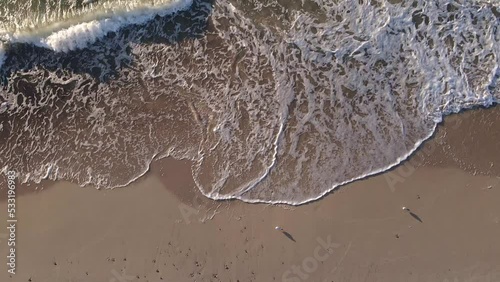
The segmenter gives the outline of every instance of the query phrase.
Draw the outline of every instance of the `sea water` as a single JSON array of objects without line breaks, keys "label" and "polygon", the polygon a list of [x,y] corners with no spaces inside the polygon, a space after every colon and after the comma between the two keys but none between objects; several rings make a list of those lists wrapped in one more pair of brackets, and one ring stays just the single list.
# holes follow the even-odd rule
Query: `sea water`
[{"label": "sea water", "polygon": [[193,161],[192,174],[198,189],[206,196],[215,199],[238,199],[249,202],[301,204],[321,197],[340,185],[389,169],[406,158],[432,135],[443,116],[474,106],[491,106],[499,100],[500,6],[499,1],[309,0],[296,1],[268,0],[244,0],[72,1],[0,1],[0,99],[4,108],[0,113],[0,157],[4,172],[15,168],[24,182],[45,179],[63,179],[100,188],[113,188],[127,185],[145,173],[153,160],[169,156]]}]

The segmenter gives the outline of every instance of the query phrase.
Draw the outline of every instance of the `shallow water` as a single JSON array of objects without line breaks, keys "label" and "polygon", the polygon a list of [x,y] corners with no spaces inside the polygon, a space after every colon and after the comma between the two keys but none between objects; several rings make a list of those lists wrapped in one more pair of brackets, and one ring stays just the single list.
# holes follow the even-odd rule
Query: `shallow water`
[{"label": "shallow water", "polygon": [[169,156],[193,160],[193,176],[200,190],[213,199],[235,198],[250,202],[300,204],[320,197],[341,184],[385,170],[402,161],[430,136],[443,115],[476,105],[490,106],[499,99],[499,4],[492,1],[341,1],[326,0],[287,1],[174,1],[161,8],[153,5],[146,12],[133,9],[103,16],[92,10],[81,10],[92,22],[71,19],[69,27],[47,30],[52,21],[42,22],[27,35],[17,36],[14,30],[3,37],[4,63],[0,71],[3,83],[0,95],[5,104],[1,114],[0,158],[5,169],[15,169],[28,181],[38,181],[43,178],[71,180],[82,185],[91,184],[101,188],[124,186],[142,175],[154,159]]}]

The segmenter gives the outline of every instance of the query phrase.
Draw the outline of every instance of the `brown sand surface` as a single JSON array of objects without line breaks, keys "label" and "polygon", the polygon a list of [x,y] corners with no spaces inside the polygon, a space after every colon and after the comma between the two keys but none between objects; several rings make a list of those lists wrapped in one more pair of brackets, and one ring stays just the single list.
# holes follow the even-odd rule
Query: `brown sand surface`
[{"label": "brown sand surface", "polygon": [[500,158],[500,110],[498,106],[485,109],[471,110],[449,116],[445,120],[438,128],[435,134],[433,142],[428,142],[427,148],[434,147],[433,154],[428,154],[427,157],[429,164],[439,165],[443,167],[456,167],[467,171],[473,174],[493,175],[500,176],[500,163],[497,162]]},{"label": "brown sand surface", "polygon": [[[498,148],[498,138],[491,138],[500,119],[498,106],[495,110],[479,110],[450,117],[462,119],[459,127],[446,124],[438,129],[435,137],[408,161],[390,171],[345,186],[321,200],[298,207],[247,204],[237,201],[215,202],[204,198],[197,193],[190,177],[190,162],[163,160],[155,164],[146,176],[126,188],[104,191],[80,187],[64,182],[54,183],[42,192],[25,194],[17,198],[17,274],[9,276],[5,263],[0,263],[0,281],[69,281],[104,282],[149,281],[264,281],[315,282],[338,281],[451,281],[500,281],[500,179],[493,169],[483,173],[480,168],[496,168],[500,165],[498,151],[481,150],[485,148]],[[6,230],[0,232],[0,252],[6,263],[7,243]],[[0,203],[0,221],[6,223],[6,201]],[[475,129],[478,135],[458,134],[466,125]],[[474,175],[462,163],[472,164],[478,172]],[[283,226],[285,233],[274,230],[275,225]],[[490,125],[489,114],[497,118]],[[478,152],[463,150],[478,147]],[[410,208],[410,212],[401,210],[403,206]]]}]

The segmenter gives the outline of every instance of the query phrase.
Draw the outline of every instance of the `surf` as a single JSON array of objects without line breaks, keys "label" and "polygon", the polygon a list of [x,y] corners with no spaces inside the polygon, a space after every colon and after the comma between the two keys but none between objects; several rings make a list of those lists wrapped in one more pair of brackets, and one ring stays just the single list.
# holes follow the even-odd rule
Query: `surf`
[{"label": "surf", "polygon": [[[338,2],[305,1],[308,5],[282,4],[276,9],[259,5],[265,0],[243,2],[234,0],[195,0],[190,9],[169,16],[149,18],[157,12],[137,10],[76,23],[50,32],[29,33],[25,44],[7,45],[23,36],[4,40],[8,58],[4,65],[5,85],[0,91],[0,97],[12,105],[2,116],[6,120],[0,142],[0,160],[9,167],[16,167],[25,181],[56,180],[63,179],[100,188],[122,187],[144,174],[152,161],[166,156],[193,161],[192,174],[198,189],[211,199],[238,199],[249,202],[283,203],[296,205],[317,199],[343,184],[387,170],[405,159],[430,137],[443,116],[474,106],[489,106],[497,102],[500,96],[498,85],[499,34],[495,7],[468,0],[463,4],[422,1],[374,4],[370,1],[347,0]],[[30,152],[29,162],[17,157],[19,151]],[[160,11],[169,14],[175,6]],[[115,35],[96,40],[114,31]]]},{"label": "surf", "polygon": [[[67,52],[85,48],[90,44],[112,32],[116,32],[125,26],[143,24],[157,16],[165,16],[189,8],[194,0],[162,0],[151,3],[142,1],[109,1],[99,5],[99,1],[89,2],[87,6],[98,5],[94,8],[84,8],[78,11],[59,12],[60,16],[34,15],[30,15],[36,19],[21,20],[21,22],[0,25],[0,41],[4,41],[0,48],[0,67],[2,62],[2,56],[5,57],[5,48],[1,47],[10,43],[26,43],[45,48],[58,52]],[[42,16],[46,20],[39,20]]]}]

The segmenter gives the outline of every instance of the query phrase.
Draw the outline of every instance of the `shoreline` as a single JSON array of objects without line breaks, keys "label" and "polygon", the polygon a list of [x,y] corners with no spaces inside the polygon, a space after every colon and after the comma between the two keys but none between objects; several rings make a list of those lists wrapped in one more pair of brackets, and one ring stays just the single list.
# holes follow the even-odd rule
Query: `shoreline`
[{"label": "shoreline", "polygon": [[[301,276],[294,269],[306,274],[308,278],[302,281],[367,281],[465,281],[473,278],[479,281],[497,281],[500,276],[500,267],[497,263],[500,246],[494,243],[500,235],[500,208],[496,200],[500,195],[500,180],[483,176],[472,176],[458,169],[422,167],[392,189],[383,176],[362,180],[349,185],[321,201],[297,207],[260,204],[248,204],[238,201],[215,202],[197,195],[184,194],[184,202],[171,191],[184,191],[182,181],[166,186],[164,180],[179,176],[174,174],[160,176],[151,174],[126,189],[103,191],[79,188],[71,183],[59,182],[43,192],[30,194],[18,198],[18,273],[11,278],[6,275],[5,264],[0,268],[0,277],[4,281],[104,281],[126,277],[131,281],[288,281]],[[320,252],[320,257],[326,260],[313,263],[314,253],[321,241],[331,245],[331,252]],[[408,207],[419,217],[420,222],[401,209],[402,205]],[[281,225],[291,238],[273,229]],[[6,252],[5,242],[0,242],[0,252]],[[0,203],[0,209],[6,209],[5,203]],[[0,220],[5,220],[3,212]]]},{"label": "shoreline", "polygon": [[[500,115],[499,108],[490,112],[479,111],[466,117],[458,127],[449,129],[455,123],[448,123],[437,129],[437,135],[422,147],[423,157],[416,155],[390,171],[345,185],[318,201],[298,206],[259,204],[249,204],[239,201],[214,201],[205,197],[194,188],[189,162],[164,159],[154,163],[147,174],[126,188],[107,190],[83,188],[64,181],[46,182],[43,189],[17,197],[18,210],[17,249],[18,268],[16,275],[8,275],[5,263],[0,266],[0,280],[44,282],[65,281],[180,281],[347,281],[351,282],[364,281],[471,281],[492,282],[500,280],[500,266],[494,262],[499,260],[500,246],[495,243],[500,236],[500,179],[494,176],[474,175],[455,167],[449,167],[446,158],[462,150],[461,146],[481,146],[487,148],[498,145],[497,140],[489,138],[496,132],[478,125],[484,122],[495,124],[492,117]],[[469,124],[479,132],[481,142],[462,132]],[[6,240],[0,236],[0,252],[7,252]],[[454,132],[462,137],[454,149]],[[6,210],[6,201],[1,201],[0,210]],[[275,225],[284,228],[284,232],[275,231]],[[0,220],[6,221],[5,213],[0,213]],[[408,206],[410,213],[401,209]],[[482,157],[496,157],[491,154]]]},{"label": "shoreline", "polygon": [[[405,166],[432,166],[450,168],[459,168],[469,173],[490,176],[500,176],[500,166],[485,165],[484,162],[493,163],[492,157],[483,152],[479,158],[474,157],[474,149],[465,149],[472,147],[481,148],[485,151],[500,151],[500,142],[488,142],[474,145],[474,139],[478,133],[489,136],[479,136],[480,140],[490,138],[500,140],[500,130],[494,130],[495,121],[500,121],[500,108],[494,106],[488,107],[479,107],[462,111],[458,113],[445,116],[442,122],[438,123],[433,133],[410,153],[398,163],[393,165],[386,169],[354,179],[338,185],[314,199],[295,204],[283,202],[272,203],[263,201],[247,201],[235,198],[229,199],[213,199],[203,196],[209,200],[217,202],[232,201],[239,201],[249,204],[287,205],[297,207],[320,201],[349,184],[396,171]],[[184,181],[190,191],[174,192],[178,197],[183,198],[181,194],[186,193],[191,195],[200,193],[192,178],[190,169],[192,162],[187,160],[180,160],[170,157],[166,157],[161,159],[153,160],[149,166],[148,170],[125,186],[108,189],[96,189],[110,191],[117,189],[124,189],[136,182],[153,174],[164,175],[166,170],[178,171],[184,176],[189,169],[189,181]],[[42,180],[42,183],[26,183],[20,184],[19,195],[35,192],[40,192],[63,180]],[[468,156],[459,156],[463,152],[455,151],[445,148],[447,146],[461,147],[461,150],[467,150]],[[473,158],[473,164],[466,165],[457,163],[457,159],[463,162],[464,158]],[[462,140],[462,144],[455,141],[464,129],[469,134],[462,136],[468,140]],[[0,202],[7,200],[3,192],[0,196]],[[489,118],[493,118],[488,125],[484,120]],[[80,187],[86,189],[92,189],[91,185]],[[1,187],[4,187],[4,179],[0,180]],[[163,183],[168,183],[172,179],[164,179]],[[486,157],[486,161],[478,159]],[[181,179],[187,179],[186,175]],[[437,156],[432,155],[437,152]]]},{"label": "shoreline", "polygon": [[0,22],[0,132],[2,172],[0,179],[0,223],[0,282],[434,282],[500,282],[500,120],[499,63],[498,8],[479,0],[431,5],[425,1],[339,1],[129,0],[76,0],[54,2],[1,1],[0,5],[6,23]]}]

